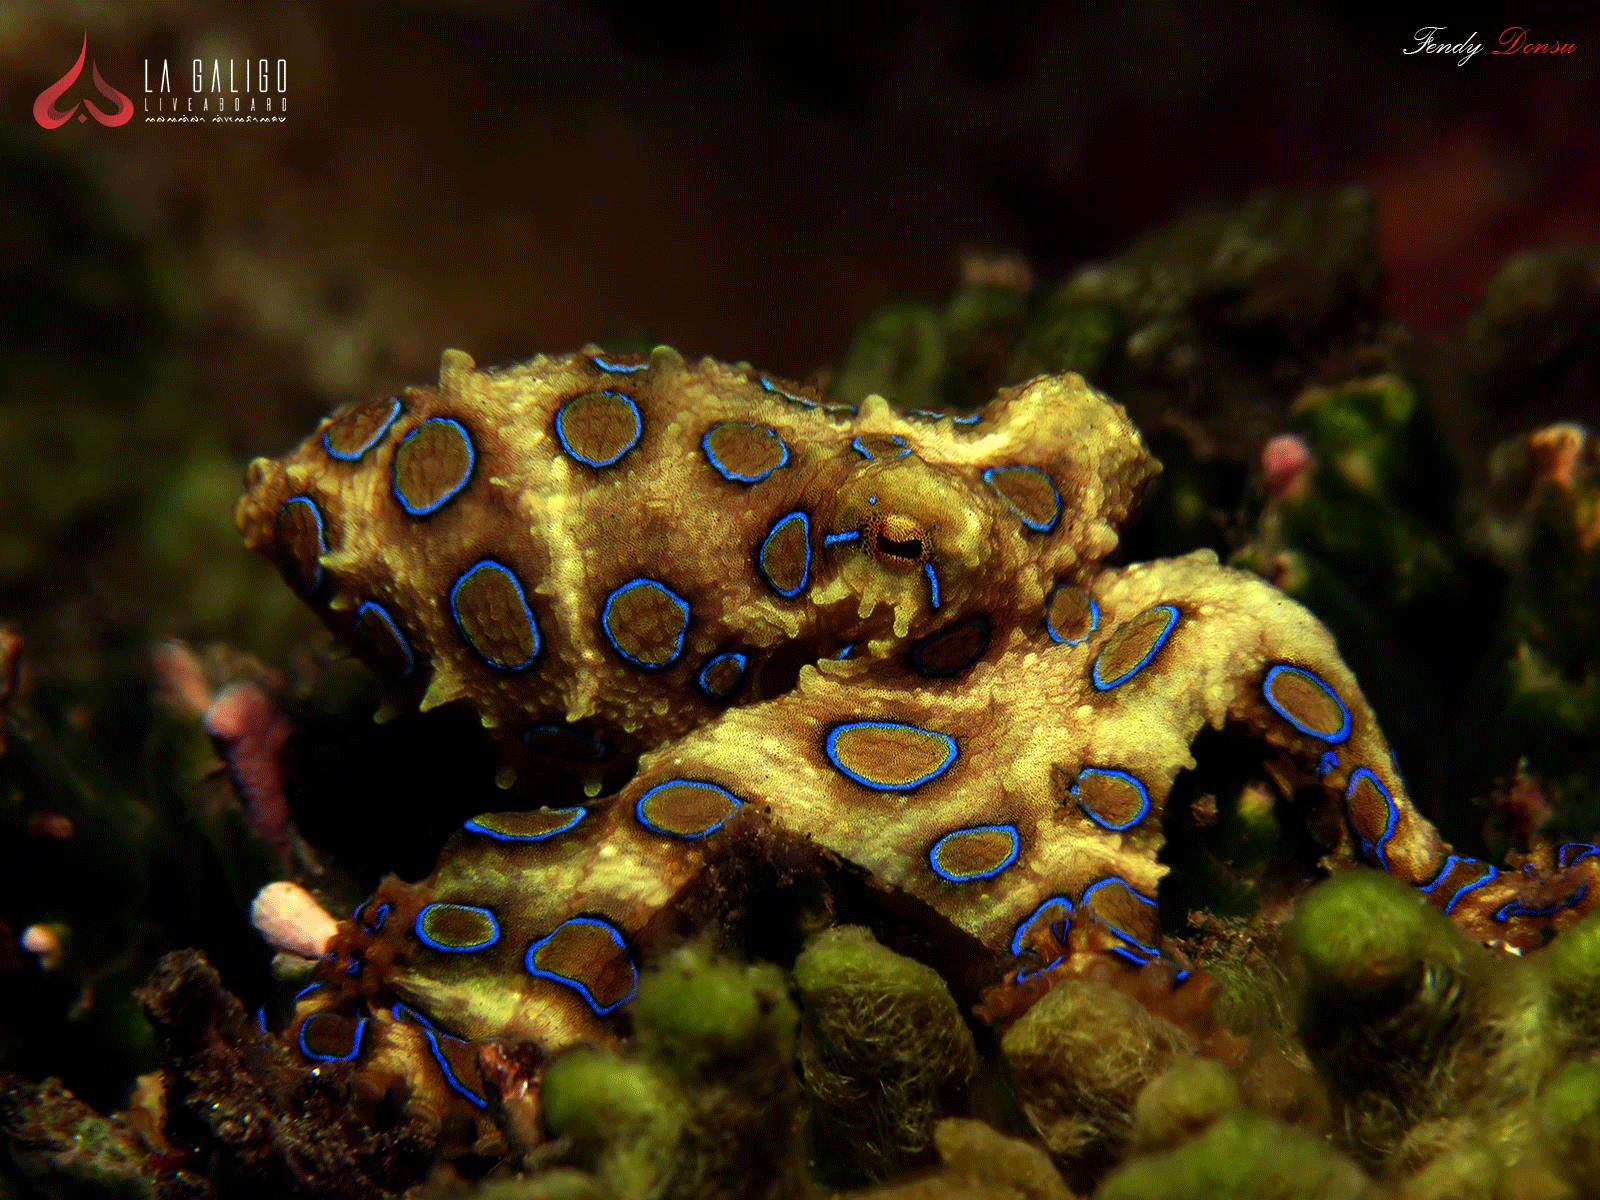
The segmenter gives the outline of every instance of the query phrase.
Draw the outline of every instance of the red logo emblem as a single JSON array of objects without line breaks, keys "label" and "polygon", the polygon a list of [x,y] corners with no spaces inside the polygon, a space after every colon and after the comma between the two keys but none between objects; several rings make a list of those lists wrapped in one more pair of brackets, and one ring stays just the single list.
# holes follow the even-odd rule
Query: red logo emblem
[{"label": "red logo emblem", "polygon": [[76,62],[62,77],[39,94],[33,105],[33,116],[37,123],[46,130],[57,129],[75,117],[81,123],[91,117],[103,126],[114,127],[126,124],[133,116],[133,104],[129,97],[106,82],[95,63],[90,62],[93,83],[111,109],[102,108],[93,98],[85,96],[64,110],[57,108],[57,103],[73,86],[82,74],[87,58],[87,36],[85,32],[82,48]]}]

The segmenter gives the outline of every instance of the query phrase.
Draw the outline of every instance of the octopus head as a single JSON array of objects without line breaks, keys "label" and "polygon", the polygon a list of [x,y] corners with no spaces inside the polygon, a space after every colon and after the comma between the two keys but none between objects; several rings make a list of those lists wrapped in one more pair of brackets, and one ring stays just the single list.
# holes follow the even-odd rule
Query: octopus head
[{"label": "octopus head", "polygon": [[827,604],[853,597],[860,617],[867,618],[882,605],[892,611],[894,636],[903,637],[925,618],[963,609],[980,589],[980,568],[994,533],[994,508],[983,484],[964,470],[907,456],[891,461],[868,461],[830,498],[822,513],[822,547],[833,568],[815,600]]}]

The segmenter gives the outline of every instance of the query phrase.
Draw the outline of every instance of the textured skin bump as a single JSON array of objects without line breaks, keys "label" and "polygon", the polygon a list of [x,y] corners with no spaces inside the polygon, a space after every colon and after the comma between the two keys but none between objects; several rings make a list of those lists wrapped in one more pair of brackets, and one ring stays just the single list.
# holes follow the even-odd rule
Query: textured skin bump
[{"label": "textured skin bump", "polygon": [[1123,411],[1074,376],[1044,377],[1004,391],[970,419],[899,413],[875,396],[855,410],[762,373],[658,350],[648,356],[566,355],[489,373],[448,352],[437,385],[344,411],[281,462],[254,464],[239,525],[329,624],[422,706],[466,705],[509,753],[637,768],[616,793],[596,803],[483,813],[449,840],[432,875],[415,885],[390,878],[339,932],[287,1035],[310,1064],[352,1058],[369,1093],[401,1087],[408,1110],[472,1125],[486,1105],[470,1041],[564,1045],[609,1038],[636,987],[642,957],[671,939],[724,860],[760,847],[818,867],[845,865],[904,911],[929,914],[957,972],[1010,986],[1102,956],[1142,967],[1165,953],[1157,907],[1164,808],[1203,731],[1227,728],[1253,742],[1283,793],[1309,798],[1328,866],[1380,866],[1482,939],[1530,947],[1600,903],[1600,848],[1573,841],[1509,871],[1453,852],[1413,806],[1376,720],[1325,627],[1261,578],[1220,566],[1210,552],[1113,569],[1104,563],[1152,465]]}]

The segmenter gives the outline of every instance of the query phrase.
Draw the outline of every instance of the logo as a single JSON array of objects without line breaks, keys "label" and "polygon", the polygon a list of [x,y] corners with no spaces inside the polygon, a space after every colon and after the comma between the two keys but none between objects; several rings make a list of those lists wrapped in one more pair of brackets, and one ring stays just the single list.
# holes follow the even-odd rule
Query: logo
[{"label": "logo", "polygon": [[56,130],[74,118],[82,124],[91,117],[102,126],[113,127],[124,125],[132,118],[134,109],[130,98],[107,82],[100,72],[96,63],[90,62],[93,83],[110,108],[104,108],[89,96],[84,96],[63,110],[57,107],[58,102],[73,88],[82,74],[87,58],[87,33],[76,61],[65,74],[39,94],[33,105],[33,116],[38,125],[47,130]]}]

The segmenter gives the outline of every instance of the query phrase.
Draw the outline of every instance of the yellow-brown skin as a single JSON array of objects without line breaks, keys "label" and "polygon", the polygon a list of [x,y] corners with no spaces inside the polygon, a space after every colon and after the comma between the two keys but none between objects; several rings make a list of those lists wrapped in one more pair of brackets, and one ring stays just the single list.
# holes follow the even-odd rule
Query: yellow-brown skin
[{"label": "yellow-brown skin", "polygon": [[[249,545],[272,555],[338,634],[374,653],[372,615],[356,630],[363,602],[380,602],[410,644],[412,697],[470,706],[515,761],[527,727],[570,721],[639,771],[615,797],[539,818],[485,817],[451,839],[432,878],[413,886],[390,880],[342,934],[327,985],[301,1002],[302,1017],[360,1002],[374,1013],[358,1050],[390,1080],[409,1062],[429,1113],[439,1109],[437,1057],[416,1031],[429,1018],[465,1092],[481,1087],[453,1036],[546,1047],[606,1037],[640,960],[717,857],[759,824],[864,872],[883,892],[922,903],[1012,980],[1096,951],[1146,963],[1163,944],[1154,906],[1164,803],[1200,732],[1232,724],[1257,738],[1283,787],[1321,790],[1331,866],[1371,862],[1421,890],[1476,935],[1525,946],[1593,907],[1600,855],[1564,854],[1515,875],[1455,855],[1411,805],[1376,721],[1323,625],[1259,577],[1221,567],[1209,552],[1114,570],[1102,565],[1154,465],[1122,409],[1072,375],[1041,377],[1000,393],[971,424],[899,413],[874,396],[856,413],[741,366],[684,361],[665,347],[645,359],[582,353],[481,373],[459,352],[446,353],[438,387],[406,391],[391,425],[353,463],[329,454],[320,431],[281,463],[256,462],[238,517]],[[603,599],[639,575],[662,581],[691,608],[681,652],[664,670],[628,659],[604,635]],[[519,577],[542,644],[532,664],[511,671],[483,661],[482,648],[518,660],[520,615],[497,580],[465,619],[451,613],[454,582],[487,556]],[[725,479],[702,440],[721,421],[768,430],[786,445],[787,462],[756,483]],[[761,575],[761,543],[794,511],[808,514],[809,572],[792,597]],[[668,650],[676,608],[650,591],[619,600],[623,635],[644,660]],[[732,649],[748,656],[745,684],[728,699],[710,700],[695,687],[701,664]],[[452,486],[462,462],[441,419],[460,423],[478,456],[470,479],[433,513],[412,515],[395,489],[428,502]],[[557,435],[564,427],[603,459],[630,438],[634,422],[618,395],[637,407],[639,439],[610,466],[584,466]],[[433,418],[427,470],[393,465],[410,432]],[[362,448],[375,421],[371,407],[334,429],[333,449]],[[796,582],[796,539],[768,564],[783,583]],[[765,434],[731,434],[762,467]],[[313,563],[316,530],[305,501],[316,505],[328,551]],[[762,669],[778,657],[806,664],[796,678]],[[574,397],[590,425],[560,423]],[[429,945],[419,928],[470,945]]]}]

